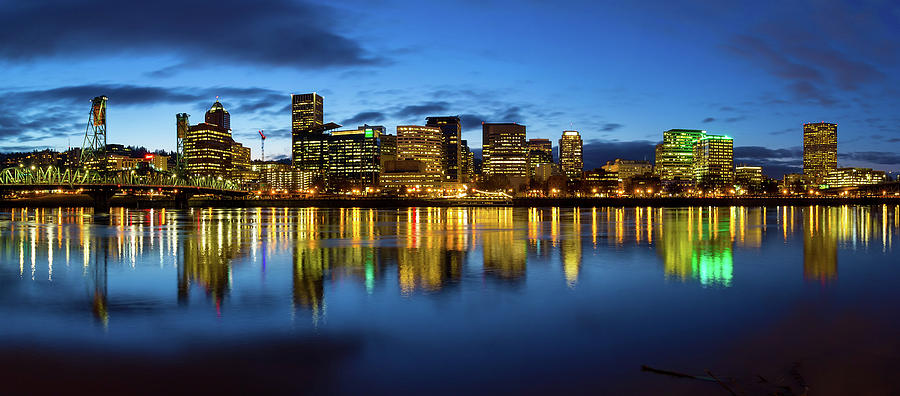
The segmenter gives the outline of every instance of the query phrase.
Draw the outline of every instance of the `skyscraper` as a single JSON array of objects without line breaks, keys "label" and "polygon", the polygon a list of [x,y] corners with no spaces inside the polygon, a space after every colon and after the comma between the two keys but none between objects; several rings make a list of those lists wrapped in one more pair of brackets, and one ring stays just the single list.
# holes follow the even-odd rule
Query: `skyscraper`
[{"label": "skyscraper", "polygon": [[698,140],[694,145],[693,152],[693,165],[694,181],[702,188],[717,188],[724,189],[732,187],[734,180],[733,145],[733,139],[727,136],[717,135],[706,135]]},{"label": "skyscraper", "polygon": [[474,157],[468,145],[467,140],[460,140],[460,153],[461,155],[459,160],[460,176],[460,182],[468,182],[472,181],[472,176],[474,172],[473,167],[473,161]]},{"label": "skyscraper", "polygon": [[377,185],[378,177],[381,167],[379,140],[384,127],[372,127],[365,125],[354,130],[338,131],[333,131],[329,137],[325,164],[327,185],[333,190],[345,190],[349,188],[362,188]]},{"label": "skyscraper", "polygon": [[559,141],[559,158],[561,171],[571,179],[580,179],[583,168],[583,143],[582,139],[577,131],[564,131]]},{"label": "skyscraper", "polygon": [[397,156],[399,160],[416,160],[421,161],[424,165],[424,172],[430,174],[439,174],[443,175],[443,166],[442,157],[444,153],[443,136],[441,129],[437,127],[409,125],[397,126]]},{"label": "skyscraper", "polygon": [[482,165],[483,173],[487,176],[501,175],[527,177],[528,173],[527,167],[526,126],[515,123],[483,123],[483,161]]},{"label": "skyscraper", "polygon": [[527,143],[528,151],[527,157],[529,176],[533,178],[535,174],[535,168],[542,164],[548,164],[553,162],[552,149],[552,143],[549,139],[537,138],[529,139]]},{"label": "skyscraper", "polygon": [[676,129],[671,129],[663,132],[663,142],[656,146],[656,157],[654,169],[655,174],[663,181],[685,181],[689,182],[694,180],[693,167],[694,144],[707,133],[702,130]]},{"label": "skyscraper", "polygon": [[221,127],[227,130],[230,130],[230,115],[220,102],[217,100],[205,114],[205,122],[208,124],[216,125]]},{"label": "skyscraper", "polygon": [[233,152],[233,141],[230,130],[221,126],[204,122],[196,125],[190,126],[184,139],[184,157],[186,171],[190,174],[204,176],[225,177],[229,176]]},{"label": "skyscraper", "polygon": [[836,137],[837,125],[832,123],[819,122],[821,123],[810,123],[804,124],[803,145],[803,172],[807,183],[811,185],[819,185],[823,183],[825,177],[828,173],[837,169],[837,141]]},{"label": "skyscraper", "polygon": [[442,164],[445,181],[454,182],[460,181],[460,165],[462,156],[461,143],[461,122],[459,116],[444,116],[440,117],[426,117],[426,126],[441,128],[442,136],[443,153],[442,160]]},{"label": "skyscraper", "polygon": [[324,101],[322,97],[315,93],[291,95],[292,105],[292,162],[295,167],[303,171],[318,172],[323,171],[323,156],[327,148],[324,133]]}]

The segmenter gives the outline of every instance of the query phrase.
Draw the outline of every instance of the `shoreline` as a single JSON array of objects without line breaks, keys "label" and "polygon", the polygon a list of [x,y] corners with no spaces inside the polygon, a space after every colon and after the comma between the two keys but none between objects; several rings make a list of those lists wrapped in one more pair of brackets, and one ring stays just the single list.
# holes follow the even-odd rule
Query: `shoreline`
[{"label": "shoreline", "polygon": [[[354,207],[369,208],[448,207],[579,207],[583,208],[598,207],[685,207],[708,206],[722,207],[739,206],[755,207],[772,206],[801,206],[820,205],[824,206],[900,204],[900,197],[738,197],[704,198],[665,197],[649,198],[515,198],[509,201],[470,201],[455,199],[395,198],[344,198],[340,197],[305,199],[232,199],[224,198],[212,199],[202,198],[190,200],[188,207],[197,208],[218,207],[223,208],[296,207],[350,208]],[[58,194],[39,197],[0,200],[0,208],[15,208],[30,207],[41,208],[64,207],[93,207],[93,200],[85,195],[68,195]],[[115,196],[111,202],[111,207],[122,207],[134,209],[165,208],[178,208],[176,201],[170,198],[152,199],[141,199],[131,196]]]}]

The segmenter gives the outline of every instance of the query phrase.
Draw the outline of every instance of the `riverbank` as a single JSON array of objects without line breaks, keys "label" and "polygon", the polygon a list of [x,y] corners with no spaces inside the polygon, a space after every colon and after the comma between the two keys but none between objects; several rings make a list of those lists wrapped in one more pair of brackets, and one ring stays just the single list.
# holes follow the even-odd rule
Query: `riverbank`
[{"label": "riverbank", "polygon": [[[363,198],[328,197],[311,199],[255,199],[227,198],[194,198],[189,201],[189,207],[213,207],[236,208],[271,207],[314,207],[333,208],[350,207],[373,208],[440,207],[460,206],[465,207],[501,206],[512,207],[648,207],[729,206],[800,206],[819,205],[828,206],[900,204],[900,198],[896,197],[736,197],[710,198],[685,198],[671,197],[649,198],[517,198],[507,201],[479,201],[452,199],[382,198]],[[36,197],[0,200],[0,207],[93,207],[93,201],[88,195],[53,194]],[[111,207],[123,207],[135,209],[152,208],[174,208],[179,207],[174,199],[163,197],[148,198],[131,196],[114,196],[111,201]]]}]

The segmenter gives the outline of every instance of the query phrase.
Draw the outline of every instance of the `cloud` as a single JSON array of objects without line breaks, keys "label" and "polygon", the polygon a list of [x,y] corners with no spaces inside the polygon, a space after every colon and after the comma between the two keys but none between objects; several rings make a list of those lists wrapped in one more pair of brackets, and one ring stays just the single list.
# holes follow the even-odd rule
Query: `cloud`
[{"label": "cloud", "polygon": [[381,112],[371,111],[361,112],[349,118],[342,121],[341,122],[342,125],[349,126],[356,124],[372,122],[380,122],[386,118],[385,114]]},{"label": "cloud", "polygon": [[737,116],[735,117],[729,117],[725,119],[725,122],[731,123],[741,121],[746,119],[748,117],[744,116]]},{"label": "cloud", "polygon": [[[0,108],[18,108],[23,110],[0,115],[0,137],[6,142],[39,142],[52,137],[78,136],[84,133],[86,119],[91,97],[108,95],[110,109],[161,104],[185,105],[186,109],[208,108],[218,95],[229,112],[246,116],[256,114],[267,114],[279,111],[289,114],[290,96],[281,92],[262,88],[213,87],[209,88],[143,86],[116,84],[87,84],[38,90],[0,90]],[[282,104],[288,104],[286,110]]]},{"label": "cloud", "polygon": [[900,153],[875,151],[860,151],[862,152],[839,153],[838,157],[843,160],[861,161],[874,164],[887,165],[893,165],[895,166],[900,165]]},{"label": "cloud", "polygon": [[708,117],[704,119],[703,118],[702,123],[708,123],[712,122],[716,120],[714,117]]},{"label": "cloud", "polygon": [[740,33],[731,36],[723,46],[729,52],[766,71],[784,82],[785,90],[797,101],[827,106],[836,105],[850,93],[868,88],[879,89],[888,78],[887,70],[897,67],[899,45],[893,38],[900,32],[890,15],[896,16],[896,8],[889,2],[812,1],[808,2],[793,2],[768,11],[766,18],[739,28]]},{"label": "cloud", "polygon": [[605,132],[609,132],[614,131],[623,127],[624,125],[617,123],[607,123],[602,126],[600,130]]},{"label": "cloud", "polygon": [[803,154],[802,148],[798,147],[783,149],[775,149],[759,146],[738,146],[734,148],[734,156],[735,160],[742,159],[790,159],[801,158]]},{"label": "cloud", "polygon": [[439,101],[437,102],[428,102],[416,105],[410,105],[402,107],[393,113],[395,117],[407,119],[414,118],[421,118],[438,113],[446,112],[449,108],[449,102]]},{"label": "cloud", "polygon": [[[315,69],[339,66],[361,66],[387,63],[386,59],[368,52],[360,43],[340,34],[340,15],[330,7],[301,0],[255,0],[252,5],[240,0],[220,0],[213,5],[203,0],[158,0],[151,2],[104,0],[86,0],[75,2],[64,0],[46,0],[29,2],[0,2],[0,57],[14,61],[23,61],[52,58],[76,59],[89,54],[140,56],[157,54],[178,56],[184,65],[201,64],[218,65],[222,63],[263,65]],[[173,73],[178,69],[165,68],[152,72],[157,78]]]}]

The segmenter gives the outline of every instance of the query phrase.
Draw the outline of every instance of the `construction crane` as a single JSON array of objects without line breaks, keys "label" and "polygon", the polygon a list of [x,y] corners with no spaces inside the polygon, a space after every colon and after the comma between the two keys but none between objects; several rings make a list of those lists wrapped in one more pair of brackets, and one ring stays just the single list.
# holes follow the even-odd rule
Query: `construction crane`
[{"label": "construction crane", "polygon": [[263,132],[263,130],[259,130],[258,132],[261,138],[261,159],[264,163],[265,159],[265,156],[264,145],[266,137]]}]

